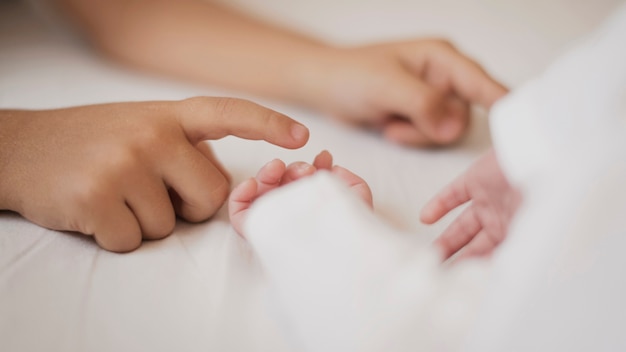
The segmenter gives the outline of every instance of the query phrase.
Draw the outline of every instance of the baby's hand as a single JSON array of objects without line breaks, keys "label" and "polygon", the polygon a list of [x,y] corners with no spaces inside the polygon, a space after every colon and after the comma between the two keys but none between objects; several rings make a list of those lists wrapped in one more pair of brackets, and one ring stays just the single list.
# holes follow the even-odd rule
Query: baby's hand
[{"label": "baby's hand", "polygon": [[480,256],[489,255],[492,251],[505,237],[511,220],[522,200],[520,193],[509,184],[501,170],[493,150],[492,150],[472,165],[466,172],[445,188],[424,207],[421,213],[421,220],[428,225],[437,221],[454,208],[471,201],[470,205],[461,214],[440,236],[435,243],[442,250],[444,258],[448,258],[464,247],[461,257]]},{"label": "baby's hand", "polygon": [[44,111],[0,111],[0,209],[14,210],[35,223],[51,229],[74,231],[94,236],[97,243],[104,249],[119,252],[129,251],[138,247],[144,239],[160,239],[170,234],[175,226],[176,215],[193,222],[205,220],[214,214],[226,200],[230,187],[229,176],[203,141],[233,135],[250,139],[263,139],[271,143],[289,148],[301,147],[309,139],[306,128],[285,116],[253,103],[236,99],[200,97],[179,101],[139,102],[95,105]]},{"label": "baby's hand", "polygon": [[365,201],[369,206],[373,206],[372,194],[370,189],[366,182],[361,178],[343,167],[332,165],[333,161],[332,156],[328,151],[322,151],[314,160],[313,165],[303,162],[296,162],[286,166],[283,161],[276,159],[268,163],[260,169],[256,177],[248,180],[238,185],[231,193],[229,200],[229,211],[230,219],[234,229],[243,236],[242,228],[247,212],[251,205],[256,199],[264,194],[281,186],[313,174],[319,170],[327,170],[339,177]]}]

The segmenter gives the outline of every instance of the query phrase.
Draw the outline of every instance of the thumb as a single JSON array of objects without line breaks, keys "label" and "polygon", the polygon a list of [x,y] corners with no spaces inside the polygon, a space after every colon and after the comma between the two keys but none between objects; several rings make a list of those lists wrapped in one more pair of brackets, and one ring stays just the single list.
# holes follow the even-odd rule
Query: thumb
[{"label": "thumb", "polygon": [[218,139],[231,135],[252,140],[264,140],[275,145],[292,149],[299,148],[305,145],[309,137],[309,131],[305,126],[282,114],[249,101],[235,98],[205,97],[196,97],[177,102],[176,110],[178,119],[185,133],[192,144],[196,144],[203,140]]}]

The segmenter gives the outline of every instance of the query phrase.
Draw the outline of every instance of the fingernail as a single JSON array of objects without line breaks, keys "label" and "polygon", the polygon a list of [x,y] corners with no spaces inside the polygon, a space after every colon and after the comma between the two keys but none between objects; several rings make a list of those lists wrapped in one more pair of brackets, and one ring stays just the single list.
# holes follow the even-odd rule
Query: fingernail
[{"label": "fingernail", "polygon": [[303,162],[296,165],[296,169],[300,172],[304,172],[311,171],[313,168],[313,166],[307,163],[306,163]]},{"label": "fingernail", "polygon": [[296,140],[300,141],[308,138],[309,131],[305,126],[298,124],[294,124],[291,128],[291,136]]}]

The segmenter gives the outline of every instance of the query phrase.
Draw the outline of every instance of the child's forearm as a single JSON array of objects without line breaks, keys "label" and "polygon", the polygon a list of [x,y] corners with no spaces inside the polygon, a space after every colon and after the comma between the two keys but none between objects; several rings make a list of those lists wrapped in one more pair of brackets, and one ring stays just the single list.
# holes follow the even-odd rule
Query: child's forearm
[{"label": "child's forearm", "polygon": [[488,107],[506,93],[506,89],[492,78],[478,65],[446,41],[425,39],[386,43],[349,48],[332,46],[301,35],[260,22],[206,0],[57,0],[98,47],[111,56],[143,68],[197,81],[311,107],[326,114],[351,123],[379,128],[386,138],[398,143],[412,145],[448,144],[459,139],[467,129],[471,102]]},{"label": "child's forearm", "polygon": [[11,162],[9,159],[14,154],[13,151],[15,144],[15,139],[20,137],[19,135],[19,131],[15,128],[17,124],[17,118],[14,116],[16,111],[6,110],[0,110],[0,211],[11,209],[10,207],[12,195],[10,194],[11,188],[8,184],[9,183],[8,168],[16,166],[10,166]]},{"label": "child's forearm", "polygon": [[323,43],[255,20],[209,1],[195,0],[59,0],[62,7],[98,47],[112,57],[143,68],[175,75],[180,77],[246,91],[264,96],[307,104],[307,88],[303,84],[312,80],[302,77],[316,74],[323,62],[323,57],[333,49]]}]

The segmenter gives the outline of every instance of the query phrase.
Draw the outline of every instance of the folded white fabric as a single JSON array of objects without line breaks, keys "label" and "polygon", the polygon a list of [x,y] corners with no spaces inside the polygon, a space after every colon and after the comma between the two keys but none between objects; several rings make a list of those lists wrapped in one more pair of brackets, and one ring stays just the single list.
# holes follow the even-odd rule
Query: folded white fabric
[{"label": "folded white fabric", "polygon": [[484,263],[468,263],[461,268],[450,270],[441,267],[439,255],[430,244],[422,242],[414,236],[398,232],[380,221],[362,201],[355,196],[347,187],[329,173],[320,172],[311,177],[276,190],[258,200],[250,211],[244,230],[260,259],[271,285],[270,293],[277,313],[288,336],[298,351],[413,351],[419,349],[443,351],[456,349],[474,315],[474,309],[484,286],[487,268]]},{"label": "folded white fabric", "polygon": [[[524,204],[515,219],[508,238],[493,259],[491,273],[484,262],[466,262],[452,270],[442,268],[434,249],[383,224],[338,181],[323,173],[278,190],[260,199],[251,209],[245,230],[267,273],[275,306],[287,333],[300,351],[442,351],[463,349],[469,351],[553,351],[626,350],[626,339],[622,330],[626,323],[626,310],[622,301],[626,293],[626,280],[622,279],[626,261],[622,253],[626,243],[626,50],[626,5],[582,46],[561,58],[545,73],[499,103],[491,117],[495,149],[507,177],[524,192]],[[483,297],[482,284],[488,275],[489,286]]]},{"label": "folded white fabric", "polygon": [[543,183],[551,181],[549,167],[557,165],[574,169],[586,170],[582,162],[595,159],[599,155],[618,147],[623,140],[626,129],[626,7],[625,4],[600,28],[586,37],[581,44],[558,59],[542,74],[496,103],[490,115],[494,146],[508,179],[523,188],[533,187],[534,182]]},{"label": "folded white fabric", "polygon": [[466,351],[626,351],[626,338],[622,330],[626,323],[626,309],[623,301],[626,291],[624,248],[626,244],[626,110],[626,6],[622,6],[604,26],[588,37],[584,43],[558,60],[542,75],[498,103],[490,117],[496,153],[508,178],[524,191],[524,203],[511,227],[507,240],[493,259],[493,273],[484,308],[466,346]]}]

